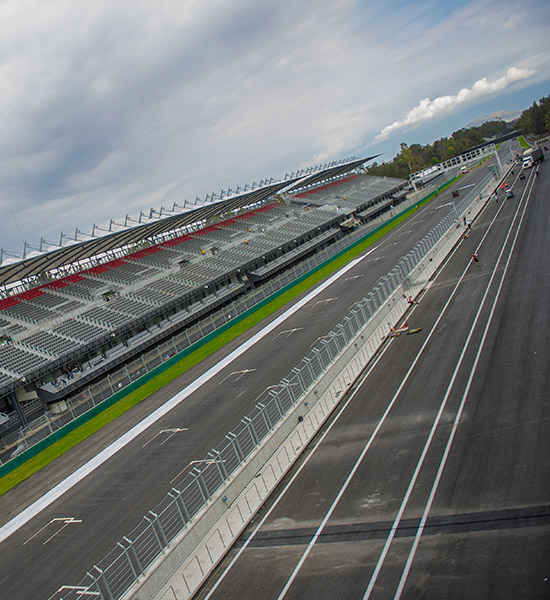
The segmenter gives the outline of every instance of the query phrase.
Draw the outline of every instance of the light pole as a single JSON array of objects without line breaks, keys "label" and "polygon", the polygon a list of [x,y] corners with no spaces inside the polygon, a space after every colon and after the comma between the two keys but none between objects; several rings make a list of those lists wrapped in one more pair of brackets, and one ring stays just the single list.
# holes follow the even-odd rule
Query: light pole
[{"label": "light pole", "polygon": [[500,173],[502,173],[503,169],[502,164],[500,158],[498,154],[498,151],[495,145],[493,145],[494,147],[494,153],[496,158]]}]

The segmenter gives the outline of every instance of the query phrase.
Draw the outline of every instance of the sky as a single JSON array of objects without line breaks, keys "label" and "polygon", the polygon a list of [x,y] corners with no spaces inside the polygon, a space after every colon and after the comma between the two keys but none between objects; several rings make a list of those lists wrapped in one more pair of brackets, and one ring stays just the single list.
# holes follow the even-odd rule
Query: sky
[{"label": "sky", "polygon": [[550,3],[546,0],[448,0],[383,0],[87,0],[0,0],[0,248],[13,255],[22,255],[24,239],[36,248],[41,238],[58,244],[61,232],[74,239],[76,229],[90,233],[93,223],[123,222],[126,216],[183,201],[265,178],[283,178],[286,172],[351,156],[383,155],[377,161],[393,159],[401,142],[426,144],[452,133],[477,118],[501,110],[522,110],[550,92]]}]

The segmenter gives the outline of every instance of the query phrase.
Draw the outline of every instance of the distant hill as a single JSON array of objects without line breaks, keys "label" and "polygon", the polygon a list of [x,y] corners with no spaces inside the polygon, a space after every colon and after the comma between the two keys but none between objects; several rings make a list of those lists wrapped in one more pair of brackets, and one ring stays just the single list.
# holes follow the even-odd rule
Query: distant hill
[{"label": "distant hill", "polygon": [[523,111],[498,111],[472,121],[465,126],[467,128],[477,127],[488,121],[493,121],[498,120],[502,121],[509,122],[513,121],[519,118]]}]

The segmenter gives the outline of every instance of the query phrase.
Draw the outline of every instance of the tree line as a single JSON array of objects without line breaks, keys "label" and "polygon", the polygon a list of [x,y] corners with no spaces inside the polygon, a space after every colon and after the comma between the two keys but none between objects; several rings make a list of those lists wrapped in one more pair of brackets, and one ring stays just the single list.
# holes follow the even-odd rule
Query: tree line
[{"label": "tree line", "polygon": [[550,96],[545,96],[537,102],[533,102],[532,106],[524,111],[514,125],[515,129],[521,129],[525,135],[540,136],[550,133]]},{"label": "tree line", "polygon": [[406,179],[413,173],[457,156],[476,146],[483,143],[486,139],[501,135],[513,129],[520,130],[525,134],[538,136],[550,132],[550,96],[543,98],[524,111],[516,121],[510,123],[500,120],[488,121],[477,127],[463,128],[453,133],[449,138],[445,137],[426,145],[400,143],[400,151],[391,162],[379,164],[375,162],[365,170],[370,175],[394,177]]}]

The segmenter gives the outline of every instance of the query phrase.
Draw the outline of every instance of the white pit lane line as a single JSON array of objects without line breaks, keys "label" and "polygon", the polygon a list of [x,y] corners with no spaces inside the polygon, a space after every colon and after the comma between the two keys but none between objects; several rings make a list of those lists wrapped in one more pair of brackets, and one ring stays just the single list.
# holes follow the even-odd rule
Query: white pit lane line
[{"label": "white pit lane line", "polygon": [[379,243],[367,252],[347,264],[316,288],[236,349],[144,419],[50,490],[0,528],[0,543],[23,526],[105,462],[169,412],[257,343],[312,300],[341,278],[378,248]]},{"label": "white pit lane line", "polygon": [[[312,457],[316,455],[316,451],[333,428],[338,423],[340,418],[350,403],[361,390],[363,385],[391,345],[394,340],[390,340],[384,347],[364,374],[359,376],[354,390],[345,401],[330,424],[320,437],[302,463],[288,482],[281,491],[232,559],[220,575],[203,600],[210,600],[222,582],[231,570],[292,485],[309,462]],[[361,454],[357,460],[325,518],[317,530],[289,579],[285,587],[276,600],[282,600],[290,587],[302,565],[333,511],[367,452],[381,428],[405,382],[402,382],[401,386],[388,405]],[[467,272],[470,265],[468,264],[462,273],[440,315],[415,359],[417,361],[447,309]],[[429,286],[435,282],[460,245],[458,244],[444,262],[441,269]],[[413,363],[408,373],[415,367]],[[411,314],[416,309],[413,307]]]},{"label": "white pit lane line", "polygon": [[[308,545],[301,558],[276,600],[283,600],[321,533],[351,481],[377,435],[409,377],[413,371],[420,357],[430,340],[451,303],[451,302],[471,267],[472,263],[468,262],[463,271],[425,341],[400,385],[362,451],[360,455],[335,499]],[[301,470],[299,469],[261,521],[223,573],[205,599],[209,599],[222,580],[244,550],[259,528],[265,521],[280,499],[290,486]],[[500,214],[502,208],[502,204],[491,221],[476,249],[476,251],[480,248]],[[435,278],[429,285],[433,284],[463,240],[461,239],[442,266]],[[334,421],[336,422],[344,408],[359,389],[359,385]],[[313,449],[310,456],[312,456],[324,437],[323,435],[318,443]],[[368,588],[365,597],[370,593]],[[326,433],[331,429],[331,425]]]},{"label": "white pit lane line", "polygon": [[[492,304],[491,308],[475,358],[461,401],[448,437],[446,446],[435,478],[418,528],[397,588],[393,600],[400,600],[405,586],[428,518],[438,489],[439,485],[462,415],[484,346],[508,271],[511,260],[521,228],[528,204],[530,200],[533,186],[532,180],[531,185],[508,255],[499,281],[497,292]],[[507,237],[497,260],[496,271],[508,239]],[[512,230],[512,226],[509,231],[509,236]]]}]

